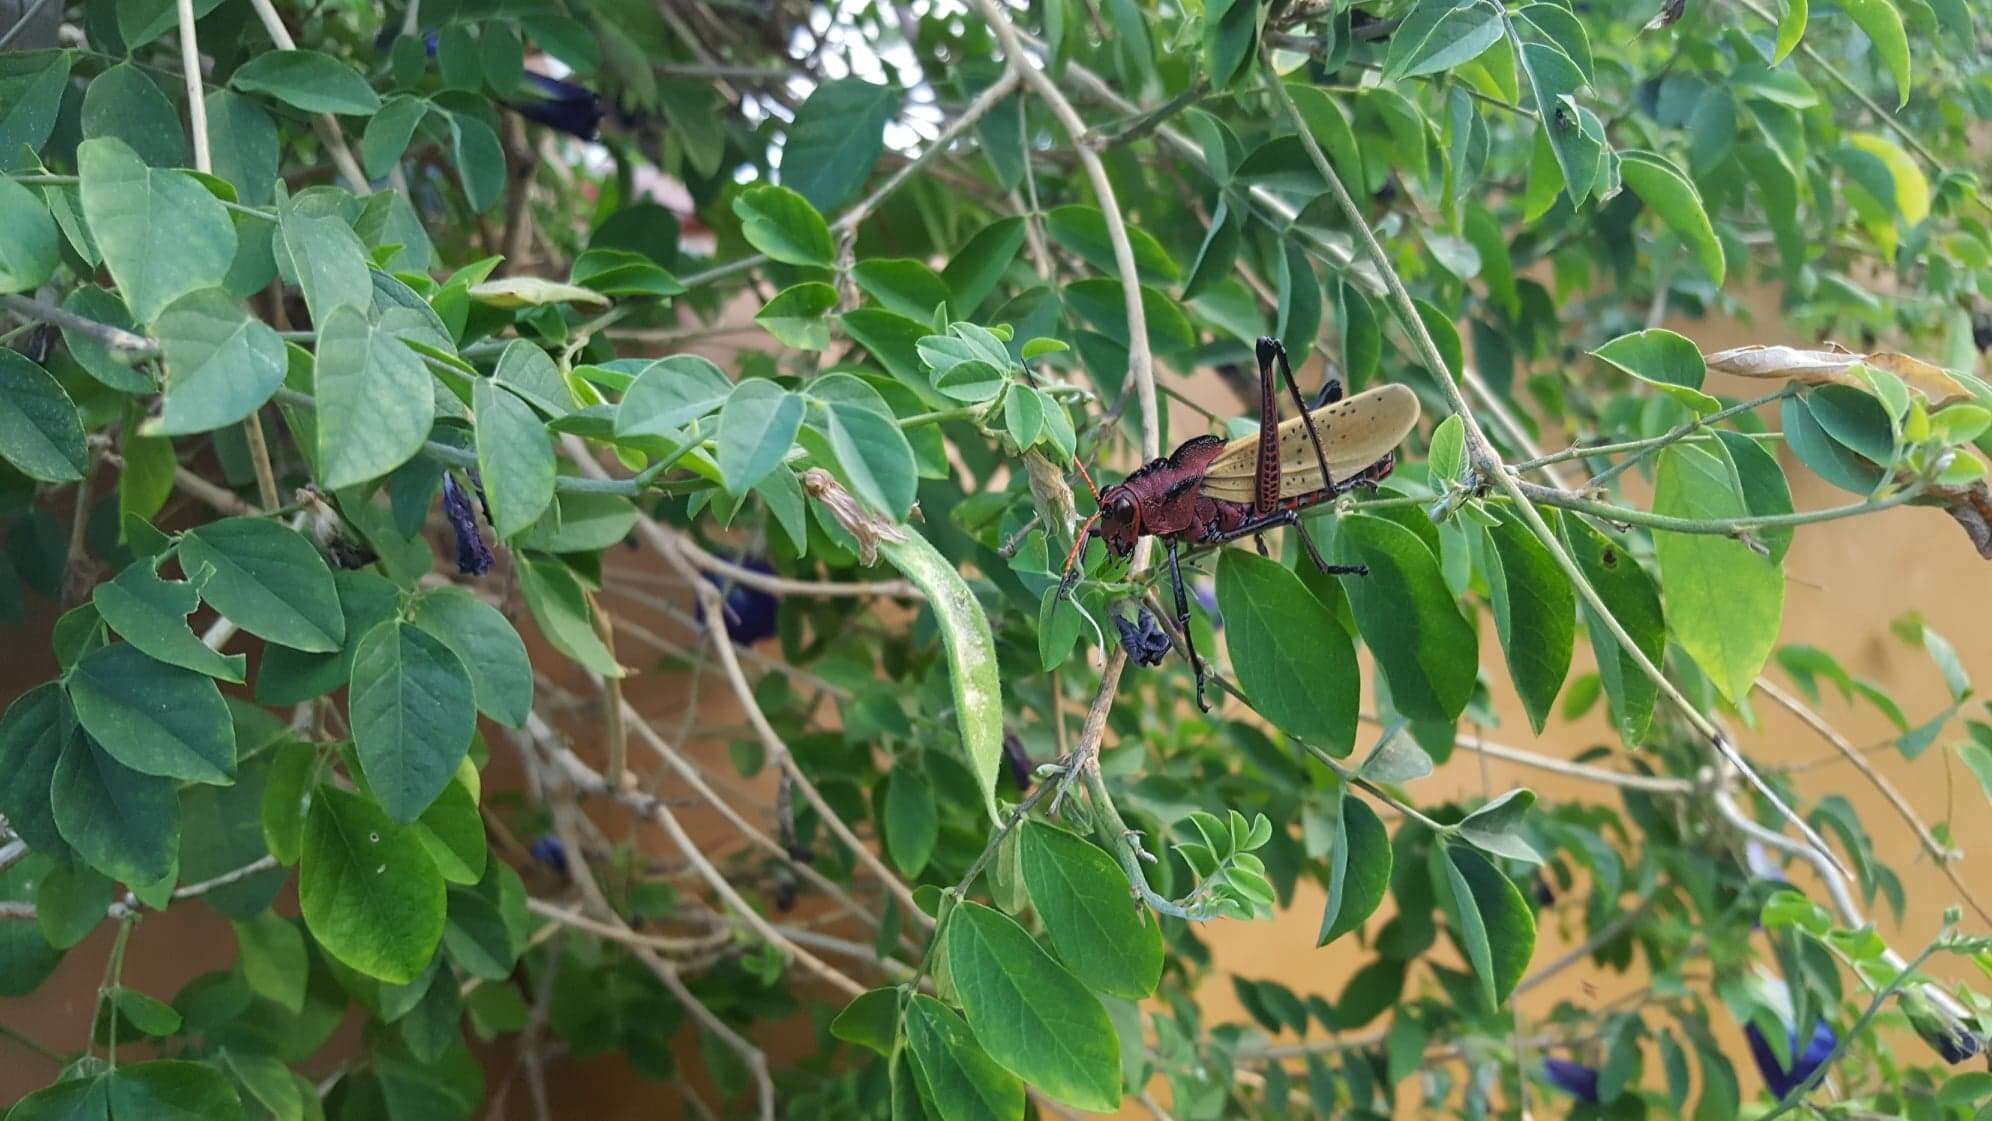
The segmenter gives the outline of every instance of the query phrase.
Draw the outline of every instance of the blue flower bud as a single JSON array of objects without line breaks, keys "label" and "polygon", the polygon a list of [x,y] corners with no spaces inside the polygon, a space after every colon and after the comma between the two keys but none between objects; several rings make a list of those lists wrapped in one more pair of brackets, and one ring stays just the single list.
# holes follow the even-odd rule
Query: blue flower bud
[{"label": "blue flower bud", "polygon": [[532,842],[529,848],[529,853],[533,858],[563,876],[567,875],[569,868],[567,855],[563,845],[557,838],[550,836],[541,836]]},{"label": "blue flower bud", "polygon": [[1547,1081],[1571,1095],[1581,1102],[1595,1104],[1599,1102],[1598,1080],[1599,1074],[1596,1068],[1572,1061],[1547,1057],[1543,1063],[1543,1073]]},{"label": "blue flower bud", "polygon": [[1783,1068],[1755,1023],[1745,1025],[1745,1034],[1754,1060],[1768,1087],[1777,1098],[1782,1100],[1811,1077],[1825,1062],[1837,1044],[1837,1037],[1832,1028],[1823,1020],[1816,1020],[1807,1041],[1802,1047],[1796,1032],[1789,1039],[1792,1062],[1790,1069]]},{"label": "blue flower bud", "polygon": [[[706,578],[723,593],[723,628],[737,644],[748,645],[773,636],[777,633],[778,597],[766,591],[709,574]],[[746,557],[735,561],[739,566],[762,574],[772,574],[773,570],[766,561],[755,557]]]},{"label": "blue flower bud", "polygon": [[511,108],[526,119],[584,140],[595,140],[604,111],[602,103],[596,93],[581,86],[526,70],[520,86],[521,94],[531,94],[509,103]]}]

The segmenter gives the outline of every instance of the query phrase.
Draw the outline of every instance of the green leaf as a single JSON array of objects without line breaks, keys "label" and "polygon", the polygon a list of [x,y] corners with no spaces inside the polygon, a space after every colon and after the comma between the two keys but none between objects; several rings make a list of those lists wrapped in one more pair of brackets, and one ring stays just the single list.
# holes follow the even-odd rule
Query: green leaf
[{"label": "green leaf", "polygon": [[553,502],[556,473],[555,453],[546,426],[529,405],[508,390],[487,379],[477,379],[473,386],[473,408],[475,416],[478,464],[496,535],[503,541],[532,525]]},{"label": "green leaf", "polygon": [[885,127],[897,114],[900,98],[898,90],[852,77],[820,82],[795,112],[783,147],[780,171],[781,185],[797,193],[820,212],[833,213],[862,188],[883,153]]},{"label": "green leaf", "polygon": [[283,276],[296,281],[305,299],[312,322],[322,328],[335,309],[345,305],[366,312],[373,304],[373,288],[366,249],[342,211],[348,198],[342,193],[314,190],[284,200],[279,204],[276,252]]},{"label": "green leaf", "polygon": [[23,170],[17,166],[23,149],[39,152],[47,142],[53,130],[64,94],[69,85],[72,55],[67,51],[56,50],[44,52],[16,52],[8,55],[6,64],[0,66],[0,170]]},{"label": "green leaf", "polygon": [[890,1057],[894,1047],[899,1024],[898,988],[888,987],[868,991],[853,999],[830,1024],[830,1033],[835,1038],[867,1048],[882,1057]]},{"label": "green leaf", "polygon": [[1483,0],[1420,0],[1390,37],[1382,69],[1386,80],[1399,80],[1450,70],[1473,60],[1503,37],[1502,16]]},{"label": "green leaf", "polygon": [[312,1092],[312,1086],[290,1070],[282,1060],[271,1056],[226,1049],[221,1053],[221,1059],[257,1102],[269,1111],[274,1121],[306,1121],[305,1094]]},{"label": "green leaf", "polygon": [[[1055,208],[1044,216],[1046,232],[1055,242],[1102,272],[1117,277],[1119,270],[1105,215],[1096,206],[1068,205]],[[1160,243],[1147,233],[1131,226],[1124,226],[1138,277],[1145,284],[1172,283],[1180,276],[1177,265]]]},{"label": "green leaf", "polygon": [[279,181],[280,146],[277,129],[269,114],[255,101],[223,88],[208,92],[204,102],[208,120],[213,174],[235,187],[238,201],[245,205],[263,207],[274,201],[274,184]]},{"label": "green leaf", "polygon": [[1966,741],[1957,746],[1958,752],[1980,785],[1988,800],[1992,802],[1992,750],[1982,743],[1974,741]]},{"label": "green leaf", "polygon": [[1360,633],[1374,653],[1397,711],[1411,720],[1452,722],[1463,711],[1477,681],[1478,635],[1460,612],[1429,548],[1418,536],[1397,523],[1367,514],[1339,518],[1331,559],[1338,563],[1367,565],[1370,575],[1342,579]]},{"label": "green leaf", "polygon": [[[127,145],[142,162],[157,168],[178,167],[188,162],[185,135],[176,108],[155,81],[134,63],[127,61],[109,67],[89,82],[84,94],[80,121],[82,134],[87,140],[112,139]],[[90,172],[82,171],[86,184]]]},{"label": "green leaf", "polygon": [[108,1078],[100,1074],[79,1074],[79,1076],[60,1081],[17,1100],[6,1116],[8,1121],[111,1121]]},{"label": "green leaf", "polygon": [[246,659],[243,655],[223,655],[205,645],[189,630],[186,619],[199,604],[199,589],[190,581],[164,581],[145,563],[134,563],[114,580],[97,585],[92,599],[104,622],[141,652],[165,663],[238,684],[243,683]]},{"label": "green leaf", "polygon": [[401,608],[401,591],[389,580],[373,571],[341,571],[332,574],[347,639],[337,652],[310,653],[274,644],[265,648],[256,679],[256,699],[261,703],[272,706],[299,704],[348,685],[357,639],[380,623],[395,616]]},{"label": "green leaf", "polygon": [[1693,249],[1704,271],[1719,288],[1725,279],[1726,265],[1723,247],[1711,224],[1699,193],[1692,182],[1664,157],[1652,152],[1637,150],[1621,151],[1620,171],[1624,182],[1646,205],[1657,213],[1672,231]]},{"label": "green leaf", "polygon": [[720,413],[716,462],[729,494],[744,495],[777,467],[794,445],[805,411],[804,399],[768,380],[756,378],[740,383],[728,397]]},{"label": "green leaf", "polygon": [[161,1060],[120,1066],[106,1076],[112,1118],[145,1118],[149,1121],[241,1121],[245,1114],[234,1086],[210,1064],[189,1061]]},{"label": "green leaf", "polygon": [[1775,48],[1771,60],[1774,66],[1782,63],[1796,47],[1802,39],[1807,27],[1809,15],[1809,0],[1784,0],[1784,9],[1778,22]]},{"label": "green leaf", "polygon": [[321,947],[335,959],[362,973],[397,985],[412,982],[424,972],[442,938],[445,918],[445,882],[413,832],[396,825],[373,803],[358,795],[323,785],[314,794],[307,818],[299,876],[299,903],[306,925]]},{"label": "green leaf", "polygon": [[[90,375],[111,388],[128,393],[143,394],[157,392],[157,386],[151,377],[129,365],[130,359],[113,352],[109,347],[80,330],[64,328],[63,340],[71,355]],[[125,330],[132,330],[134,326],[130,315],[119,297],[93,285],[80,285],[63,299],[63,308],[91,321]]]},{"label": "green leaf", "polygon": [[103,646],[82,658],[70,672],[66,685],[80,725],[121,763],[142,773],[194,782],[225,785],[235,781],[236,741],[228,709],[213,681],[199,673],[152,659],[130,643]]},{"label": "green leaf", "polygon": [[837,304],[836,290],[828,284],[811,281],[788,287],[770,300],[755,317],[755,321],[784,345],[799,350],[820,351],[828,348],[830,341],[830,327],[827,315]]},{"label": "green leaf", "polygon": [[1428,451],[1428,466],[1433,486],[1443,492],[1445,487],[1464,480],[1468,464],[1465,449],[1463,424],[1456,415],[1446,417],[1432,433]]},{"label": "green leaf", "polygon": [[[1563,518],[1563,530],[1573,558],[1613,617],[1654,665],[1659,665],[1665,652],[1666,634],[1659,590],[1649,574],[1627,551],[1577,516]],[[1630,652],[1624,650],[1587,603],[1583,609],[1588,633],[1615,727],[1628,747],[1638,744],[1646,736],[1657,695],[1657,687],[1643,672]]]},{"label": "green leaf", "polygon": [[[1786,398],[1781,408],[1782,427],[1790,450],[1806,468],[1832,485],[1866,497],[1886,478],[1884,472],[1828,433],[1805,397]],[[1843,414],[1839,419],[1851,422],[1858,418]]]},{"label": "green leaf", "polygon": [[[482,213],[491,209],[505,196],[507,178],[504,150],[491,125],[474,116],[454,112],[445,114],[452,135],[452,152],[467,201],[475,212]],[[606,304],[606,300],[591,291],[564,286],[557,286],[572,293],[584,293],[588,300]],[[500,283],[530,281],[536,278],[508,278]],[[554,302],[543,296],[534,302]]]},{"label": "green leaf", "polygon": [[265,94],[305,112],[364,116],[381,109],[381,101],[360,73],[347,63],[317,50],[268,50],[254,54],[233,72],[229,83],[242,91]]},{"label": "green leaf", "polygon": [[289,360],[278,332],[247,313],[246,309],[220,288],[207,288],[186,294],[164,309],[154,329],[165,360],[166,378],[163,415],[143,427],[146,434],[166,436],[188,435],[219,429],[240,421],[268,401],[283,384]]},{"label": "green leaf", "polygon": [[886,780],[883,802],[882,819],[885,846],[895,865],[905,876],[916,877],[926,867],[939,836],[939,818],[933,785],[915,756],[906,756],[896,763]]},{"label": "green leaf", "polygon": [[63,838],[90,867],[126,884],[152,884],[171,875],[180,840],[180,813],[172,780],[130,770],[80,730],[68,738],[53,775],[50,796],[54,819]]},{"label": "green leaf", "polygon": [[555,561],[523,557],[517,568],[522,594],[544,638],[560,652],[591,671],[609,677],[622,677],[626,672],[617,662],[597,634],[588,600],[578,580],[566,566]]},{"label": "green leaf", "polygon": [[528,340],[516,339],[506,345],[493,372],[492,381],[511,391],[541,411],[553,417],[565,416],[574,409],[574,398],[559,370],[547,353]]},{"label": "green leaf", "polygon": [[532,707],[534,680],[525,644],[504,614],[462,587],[444,587],[426,591],[416,600],[413,618],[415,624],[451,648],[470,672],[477,710],[506,727],[523,728]]},{"label": "green leaf", "polygon": [[616,411],[615,430],[618,437],[656,436],[678,441],[685,426],[719,409],[733,391],[734,385],[710,360],[692,355],[675,355],[657,360],[644,368],[625,393]]},{"label": "green leaf", "polygon": [[1575,627],[1575,591],[1547,549],[1515,516],[1502,517],[1485,531],[1494,549],[1488,557],[1487,577],[1495,622],[1510,674],[1534,730],[1540,735],[1570,666]]},{"label": "green leaf", "polygon": [[[1203,51],[1205,68],[1215,89],[1226,89],[1238,83],[1249,70],[1258,34],[1260,6],[1258,0],[1216,0],[1205,9]],[[1147,66],[1146,43],[1130,49],[1143,52],[1140,63]]]},{"label": "green leaf", "polygon": [[474,787],[479,783],[474,763],[466,756],[454,778],[411,828],[447,882],[460,885],[476,884],[483,878],[489,859],[486,837]]},{"label": "green leaf", "polygon": [[236,252],[237,236],[222,203],[193,178],[183,172],[149,168],[130,147],[115,138],[85,141],[77,150],[83,212],[114,280],[137,323],[152,323],[163,309],[186,293],[219,285],[228,273]]},{"label": "green leaf", "polygon": [[1509,791],[1469,814],[1456,825],[1459,836],[1483,851],[1507,858],[1541,864],[1544,858],[1519,834],[1529,809],[1534,805],[1535,795],[1525,788]]},{"label": "green leaf", "polygon": [[303,1010],[310,971],[309,958],[302,933],[292,922],[267,911],[252,918],[234,922],[233,929],[239,950],[239,963],[244,979],[251,991],[295,1013]]},{"label": "green leaf", "polygon": [[1046,401],[1036,390],[1026,386],[1016,386],[1004,398],[1004,414],[1005,428],[1019,452],[1029,450],[1038,440],[1044,429]]},{"label": "green leaf", "polygon": [[985,361],[970,360],[958,362],[935,374],[933,381],[935,389],[952,400],[974,403],[989,401],[1002,392],[1005,382],[1003,371]]},{"label": "green leaf", "polygon": [[[1722,535],[1655,531],[1654,540],[1663,586],[1668,590],[1668,630],[1731,702],[1745,697],[1775,644],[1782,619],[1784,580],[1779,566],[1741,541]],[[1675,444],[1662,453],[1655,483],[1654,512],[1689,519],[1728,519],[1744,516],[1748,511],[1725,450]]]},{"label": "green leaf", "polygon": [[935,998],[916,992],[909,1001],[905,1019],[907,1048],[924,1101],[930,1105],[940,1121],[1022,1121],[1025,1095],[1024,1085],[990,1058],[960,1016]]},{"label": "green leaf", "polygon": [[1697,413],[1704,415],[1720,410],[1720,402],[1700,389],[1706,375],[1706,365],[1699,349],[1688,339],[1672,331],[1654,328],[1617,337],[1592,352],[1593,356],[1638,379],[1652,385]]},{"label": "green leaf", "polygon": [[178,550],[183,567],[206,566],[214,571],[201,587],[202,598],[230,621],[258,637],[303,651],[328,652],[338,650],[347,637],[335,584],[322,556],[303,536],[280,525],[257,518],[237,517],[208,523],[186,533]]},{"label": "green leaf", "polygon": [[1122,1096],[1118,1037],[1100,1002],[1007,916],[977,902],[964,901],[950,914],[944,940],[947,970],[976,1039],[994,1061],[1054,1100],[1077,1108],[1103,1112],[1118,1109]]},{"label": "green leaf", "polygon": [[1137,1001],[1153,994],[1163,967],[1163,944],[1158,926],[1131,894],[1128,878],[1110,856],[1094,844],[1055,826],[1032,821],[1022,825],[1021,864],[1027,889],[1059,958],[1093,991]]},{"label": "green leaf", "polygon": [[742,233],[748,243],[771,259],[782,263],[829,268],[834,264],[835,246],[830,231],[820,214],[806,198],[794,191],[780,186],[762,185],[747,189],[734,199],[732,209],[742,222]]},{"label": "green leaf", "polygon": [[999,820],[994,793],[1001,761],[1003,728],[1001,684],[988,619],[955,565],[937,551],[924,537],[908,526],[905,541],[881,540],[880,554],[923,592],[937,623],[949,663],[949,675],[960,738],[992,822]]},{"label": "green leaf", "polygon": [[30,292],[45,282],[52,274],[58,262],[58,234],[54,221],[39,195],[11,179],[0,178],[0,293]]},{"label": "green leaf", "polygon": [[0,812],[5,814],[10,829],[33,850],[54,854],[63,851],[64,843],[50,804],[51,786],[58,762],[71,738],[78,735],[71,706],[60,682],[47,682],[20,694],[0,716],[0,773],[8,776],[7,782],[0,782]]},{"label": "green leaf", "polygon": [[877,391],[853,375],[836,373],[817,378],[808,388],[816,407],[807,410],[809,429],[804,441],[824,453],[818,458],[836,467],[841,480],[864,502],[895,521],[903,520],[912,505],[917,485],[917,466],[910,446],[890,410]]},{"label": "green leaf", "polygon": [[1898,92],[1898,108],[1906,105],[1910,95],[1912,75],[1911,55],[1902,15],[1893,0],[1838,0],[1840,6],[1862,30],[1873,44],[1876,52],[1895,80]]},{"label": "green leaf", "polygon": [[390,818],[403,825],[413,822],[451,780],[468,750],[475,727],[474,685],[465,664],[450,647],[413,624],[391,621],[380,624],[361,639],[354,657],[349,701],[354,745],[369,786]]},{"label": "green leaf", "polygon": [[44,875],[35,896],[35,923],[44,939],[55,949],[68,950],[77,945],[105,920],[107,906],[112,900],[111,883],[106,877],[80,864],[56,865]]},{"label": "green leaf", "polygon": [[318,464],[323,488],[338,489],[380,478],[420,452],[436,413],[432,381],[421,358],[405,344],[396,326],[405,323],[399,311],[390,311],[373,323],[356,307],[341,305],[320,326],[316,370]]},{"label": "green leaf", "polygon": [[0,456],[30,478],[54,484],[82,479],[89,465],[81,419],[67,392],[53,377],[18,351],[0,348]]},{"label": "green leaf", "polygon": [[1445,854],[1452,913],[1457,923],[1456,929],[1489,1008],[1497,1008],[1507,1000],[1524,973],[1533,952],[1536,934],[1534,917],[1516,886],[1479,852],[1463,846],[1446,845]]},{"label": "green leaf", "polygon": [[[1615,157],[1595,115],[1578,103],[1577,96],[1588,87],[1583,72],[1560,47],[1540,42],[1525,42],[1520,49],[1520,66],[1527,76],[1538,122],[1539,137],[1547,137],[1547,148],[1573,206],[1579,206],[1595,192],[1603,196],[1617,185],[1610,169]],[[1536,195],[1533,184],[1536,174],[1532,171],[1530,196]],[[1535,166],[1542,169],[1540,157]]]},{"label": "green leaf", "polygon": [[1239,548],[1222,552],[1217,571],[1217,601],[1225,623],[1226,646],[1240,685],[1254,707],[1279,728],[1336,756],[1347,756],[1353,749],[1361,690],[1360,676],[1351,638],[1322,602],[1288,568]]},{"label": "green leaf", "polygon": [[676,277],[645,255],[634,251],[604,247],[587,249],[575,259],[570,271],[571,282],[610,296],[619,297],[660,298],[681,294],[686,290]]},{"label": "green leaf", "polygon": [[1317,946],[1322,946],[1361,926],[1380,904],[1390,883],[1394,859],[1389,836],[1383,824],[1367,803],[1342,791],[1336,795],[1335,833],[1328,856],[1330,872],[1327,894]]},{"label": "green leaf", "polygon": [[924,321],[930,318],[941,304],[951,302],[951,293],[946,281],[923,262],[906,258],[875,258],[856,262],[851,271],[852,278],[862,290],[877,300],[886,309],[900,315]]},{"label": "green leaf", "polygon": [[977,232],[955,252],[941,274],[951,293],[950,308],[953,314],[964,317],[973,316],[1026,242],[1024,219],[1013,216],[995,220]]}]

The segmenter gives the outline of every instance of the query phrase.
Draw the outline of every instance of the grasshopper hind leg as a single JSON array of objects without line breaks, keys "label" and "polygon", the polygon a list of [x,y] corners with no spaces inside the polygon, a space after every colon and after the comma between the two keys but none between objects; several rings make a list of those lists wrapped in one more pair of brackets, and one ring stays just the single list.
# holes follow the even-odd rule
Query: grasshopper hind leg
[{"label": "grasshopper hind leg", "polygon": [[1197,704],[1200,711],[1208,713],[1211,709],[1205,698],[1206,668],[1196,650],[1191,630],[1188,599],[1180,568],[1178,543],[1172,539],[1167,546],[1176,611],[1176,624],[1183,638],[1184,652],[1194,671]]}]

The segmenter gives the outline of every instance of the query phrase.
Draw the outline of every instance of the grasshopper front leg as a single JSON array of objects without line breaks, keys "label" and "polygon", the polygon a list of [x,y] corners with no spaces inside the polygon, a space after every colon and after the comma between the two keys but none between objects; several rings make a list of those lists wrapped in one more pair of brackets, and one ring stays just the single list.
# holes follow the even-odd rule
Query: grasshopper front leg
[{"label": "grasshopper front leg", "polygon": [[1180,568],[1178,542],[1172,538],[1167,546],[1175,602],[1177,627],[1183,638],[1185,654],[1195,673],[1196,702],[1200,711],[1208,713],[1211,709],[1205,699],[1206,672],[1204,664],[1196,651],[1191,631],[1188,599]]}]

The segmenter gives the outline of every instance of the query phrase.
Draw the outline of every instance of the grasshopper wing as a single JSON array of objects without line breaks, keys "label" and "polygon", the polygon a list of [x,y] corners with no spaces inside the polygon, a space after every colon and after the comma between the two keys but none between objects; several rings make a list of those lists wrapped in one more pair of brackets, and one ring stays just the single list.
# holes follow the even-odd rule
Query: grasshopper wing
[{"label": "grasshopper wing", "polygon": [[[1399,384],[1383,384],[1317,409],[1310,413],[1330,470],[1337,480],[1353,476],[1383,459],[1408,435],[1420,416],[1419,399],[1409,388]],[[1246,503],[1253,500],[1259,438],[1256,434],[1231,441],[1208,466],[1201,491],[1211,497]],[[1292,497],[1322,490],[1325,484],[1302,418],[1296,416],[1281,423],[1278,430],[1282,496]]]}]

